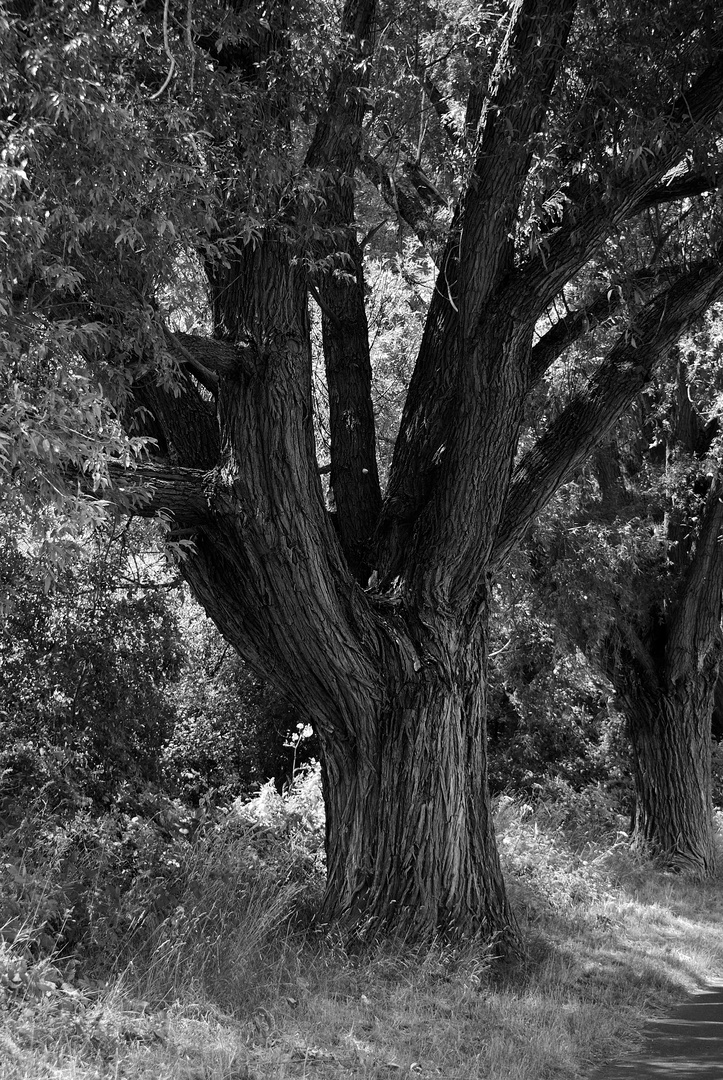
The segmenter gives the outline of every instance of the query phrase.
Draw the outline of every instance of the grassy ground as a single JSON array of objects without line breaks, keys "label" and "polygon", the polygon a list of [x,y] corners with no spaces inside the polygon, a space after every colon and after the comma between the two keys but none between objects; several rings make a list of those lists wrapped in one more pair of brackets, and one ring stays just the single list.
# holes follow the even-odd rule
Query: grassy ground
[{"label": "grassy ground", "polygon": [[573,797],[534,808],[503,800],[498,812],[498,829],[508,885],[522,929],[527,954],[515,964],[492,966],[484,949],[455,950],[379,944],[355,955],[333,938],[317,939],[294,926],[294,913],[312,905],[319,880],[308,821],[296,813],[279,825],[277,806],[237,820],[187,849],[176,876],[180,887],[172,914],[153,926],[134,926],[114,950],[88,954],[84,978],[69,962],[50,957],[13,974],[23,954],[23,932],[0,947],[0,970],[6,990],[0,997],[0,1080],[127,1078],[135,1080],[238,1080],[298,1078],[368,1080],[410,1075],[445,1080],[533,1080],[587,1076],[596,1063],[635,1047],[643,1020],[723,969],[723,895],[720,880],[698,886],[668,875],[629,851],[594,800]]}]

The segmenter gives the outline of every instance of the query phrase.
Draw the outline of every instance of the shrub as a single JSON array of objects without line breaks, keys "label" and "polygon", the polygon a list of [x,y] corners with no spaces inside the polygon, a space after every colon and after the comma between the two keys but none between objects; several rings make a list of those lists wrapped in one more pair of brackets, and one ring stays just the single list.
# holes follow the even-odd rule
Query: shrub
[{"label": "shrub", "polygon": [[163,751],[162,767],[164,784],[169,792],[193,804],[211,793],[218,803],[228,805],[237,797],[248,799],[269,776],[276,777],[279,789],[290,779],[295,766],[310,760],[316,749],[315,739],[304,740],[303,745],[296,745],[296,734],[303,726],[296,711],[275,691],[256,677],[223,640],[216,629],[197,604],[186,598],[179,615],[183,644],[183,662],[177,677],[168,685],[166,694],[175,716],[173,731]]},{"label": "shrub", "polygon": [[128,782],[140,787],[157,778],[159,753],[171,727],[172,713],[162,691],[165,682],[176,673],[180,657],[178,631],[172,604],[162,592],[120,585],[123,552],[110,556],[107,546],[91,544],[58,575],[54,588],[47,590],[41,557],[19,551],[11,534],[0,532],[0,597],[5,599],[0,622],[0,814],[7,826],[17,821],[31,804],[40,802],[50,811],[73,812],[90,800],[100,808],[110,807],[120,786]]},{"label": "shrub", "polygon": [[69,815],[52,814],[42,807],[0,838],[0,945],[3,949],[0,976],[9,992],[32,992],[51,976],[50,966],[56,966],[66,982],[68,961],[76,959],[85,978],[133,963],[157,988],[176,977],[192,956],[192,968],[203,978],[233,980],[228,950],[235,950],[236,960],[260,947],[280,924],[314,904],[323,882],[323,808],[318,765],[302,770],[284,797],[269,783],[248,804],[239,799],[228,811],[215,809],[206,801],[195,811],[157,791],[131,795],[110,811],[95,816],[88,807]]}]

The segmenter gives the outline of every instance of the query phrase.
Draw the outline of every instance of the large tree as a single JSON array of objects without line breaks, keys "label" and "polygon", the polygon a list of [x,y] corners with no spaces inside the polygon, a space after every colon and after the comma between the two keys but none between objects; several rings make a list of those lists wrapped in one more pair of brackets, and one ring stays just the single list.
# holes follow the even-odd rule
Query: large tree
[{"label": "large tree", "polygon": [[702,878],[713,872],[715,852],[711,790],[711,734],[721,721],[721,607],[723,596],[723,494],[718,473],[720,460],[718,311],[715,320],[689,340],[688,360],[676,351],[649,392],[641,396],[604,446],[599,447],[562,506],[549,506],[530,546],[531,583],[539,606],[550,606],[569,641],[582,650],[609,680],[626,723],[635,799],[632,820],[633,842],[658,854],[671,867]]},{"label": "large tree", "polygon": [[[715,238],[715,167],[723,78],[716,5],[585,3],[568,0],[522,0],[485,6],[424,4],[219,2],[53,5],[5,4],[8,100],[2,113],[10,147],[9,307],[14,372],[38,358],[38,334],[100,371],[128,429],[155,439],[155,455],[134,473],[146,487],[145,513],[162,511],[171,522],[170,537],[187,545],[181,568],[196,597],[239,653],[292,697],[314,725],[321,747],[327,818],[327,889],[323,915],[355,926],[386,924],[407,931],[515,936],[492,831],[485,758],[486,662],[490,593],[495,574],[548,500],[607,433],[687,327],[723,292],[723,263]],[[370,181],[382,208],[426,243],[438,269],[386,483],[381,490],[375,444],[372,366],[365,306],[364,255],[375,236]],[[695,259],[658,278],[622,333],[603,351],[589,379],[532,438],[519,438],[540,377],[571,342],[594,329],[614,282],[590,270],[610,239],[623,236],[640,214],[673,204],[699,222]],[[199,258],[208,286],[213,324],[205,337],[162,326],[159,285],[183,256]],[[325,501],[315,447],[309,297],[320,313],[330,427],[329,493]]]},{"label": "large tree", "polygon": [[704,422],[691,400],[684,364],[680,359],[669,422],[656,449],[665,446],[668,486],[673,497],[656,531],[662,541],[660,553],[640,568],[637,619],[621,611],[603,645],[603,665],[612,680],[627,719],[635,787],[634,840],[642,846],[651,847],[673,868],[704,878],[715,870],[711,774],[711,731],[720,675],[723,584],[723,486],[718,473],[720,446],[712,447],[719,421]]}]

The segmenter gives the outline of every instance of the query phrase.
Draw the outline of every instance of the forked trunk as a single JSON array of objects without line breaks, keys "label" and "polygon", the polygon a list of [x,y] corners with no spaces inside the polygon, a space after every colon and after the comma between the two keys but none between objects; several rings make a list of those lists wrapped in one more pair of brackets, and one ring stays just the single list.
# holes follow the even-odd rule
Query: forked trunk
[{"label": "forked trunk", "polygon": [[[297,701],[313,722],[322,747],[327,811],[328,886],[324,914],[359,928],[379,926],[417,935],[482,933],[488,938],[515,938],[490,820],[485,751],[486,612],[491,578],[536,515],[614,424],[683,331],[723,292],[723,273],[718,256],[697,264],[641,309],[634,335],[622,334],[581,394],[575,394],[539,440],[518,458],[518,439],[534,371],[530,356],[535,327],[561,291],[616,229],[647,205],[647,198],[685,155],[691,135],[716,116],[722,99],[715,75],[665,107],[671,132],[643,157],[646,169],[592,184],[582,203],[566,205],[549,243],[526,258],[528,175],[577,8],[575,0],[518,0],[511,5],[487,87],[469,160],[469,182],[457,204],[402,418],[383,510],[376,474],[370,360],[362,268],[361,220],[354,207],[354,177],[365,141],[362,130],[378,12],[374,0],[346,0],[339,25],[343,42],[329,75],[327,101],[306,152],[297,205],[282,168],[277,191],[264,194],[269,223],[252,242],[239,241],[247,209],[244,192],[221,182],[230,255],[207,262],[219,362],[195,362],[186,341],[183,359],[205,392],[180,418],[176,404],[153,411],[179,466],[196,467],[194,515],[176,510],[175,525],[195,538],[183,572],[207,611],[239,653]],[[315,452],[308,290],[321,307],[331,426],[331,476],[336,515],[324,508]],[[199,465],[174,432],[202,414],[210,429],[207,395],[213,396],[216,427],[203,443],[219,447]],[[670,643],[677,666],[695,665],[708,648],[708,628]],[[689,592],[691,610],[711,586],[705,557]],[[263,101],[279,67],[255,65]],[[711,554],[723,525],[715,520],[705,552]],[[287,140],[292,160],[301,149]]]},{"label": "forked trunk", "polygon": [[[337,632],[326,615],[307,603],[302,624],[282,619],[284,608],[271,596],[265,634],[278,645],[276,678],[314,724],[320,740],[326,813],[327,886],[320,922],[337,922],[361,936],[378,930],[428,939],[438,935],[447,938],[479,934],[503,951],[515,944],[517,924],[508,904],[492,826],[486,762],[485,625],[477,627],[470,640],[451,619],[444,637],[425,628],[423,640],[399,617],[377,612],[353,641],[339,634],[335,648],[328,648],[329,634]],[[228,640],[250,656],[249,621],[237,618],[241,600],[249,611],[249,595],[239,591],[232,561],[218,561],[200,541],[184,566],[187,577]],[[310,595],[307,564],[300,560],[296,579],[284,586],[288,609],[296,594]],[[272,577],[277,590],[283,582],[279,572]],[[282,615],[271,628],[277,606]],[[259,634],[254,647],[266,646]]]},{"label": "forked trunk", "polygon": [[[260,340],[246,344],[235,371],[220,376],[216,392],[223,463],[203,477],[210,512],[182,568],[194,592],[227,639],[261,672],[268,673],[310,719],[320,740],[327,816],[327,890],[321,919],[340,922],[355,933],[378,929],[420,937],[480,934],[506,947],[515,941],[515,922],[507,902],[491,821],[485,749],[487,592],[481,587],[475,607],[465,615],[435,602],[419,603],[410,595],[365,591],[355,581],[322,499],[312,444],[311,366],[305,298],[296,266],[279,245],[250,248],[216,287],[218,324],[230,338],[248,342],[252,326]],[[253,299],[272,295],[275,323],[284,315],[283,335],[272,326],[266,334]],[[223,306],[232,294],[231,311]]]},{"label": "forked trunk", "polygon": [[628,716],[636,799],[633,835],[634,844],[656,852],[670,868],[700,879],[710,877],[715,869],[711,791],[711,721],[717,672],[717,663],[714,671],[691,674],[654,696],[641,696],[630,702],[626,710]]}]

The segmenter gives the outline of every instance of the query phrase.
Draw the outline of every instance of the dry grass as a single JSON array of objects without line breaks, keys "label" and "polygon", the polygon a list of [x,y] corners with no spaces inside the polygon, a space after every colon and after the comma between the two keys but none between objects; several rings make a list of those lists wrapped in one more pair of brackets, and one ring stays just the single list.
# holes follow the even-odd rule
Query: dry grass
[{"label": "dry grass", "polygon": [[710,976],[723,973],[723,899],[719,880],[698,886],[659,871],[603,828],[591,839],[589,820],[575,824],[574,806],[530,809],[508,801],[500,807],[498,827],[508,883],[526,942],[526,955],[514,965],[492,967],[484,948],[411,947],[381,943],[358,956],[330,937],[316,942],[289,922],[308,886],[289,873],[286,885],[248,862],[248,851],[232,836],[195,849],[185,869],[189,891],[173,917],[127,947],[107,985],[57,988],[54,992],[6,1004],[0,1036],[0,1080],[127,1078],[135,1080],[298,1080],[368,1080],[412,1075],[440,1080],[533,1080],[584,1076],[597,1062],[633,1047],[643,1020]]}]

